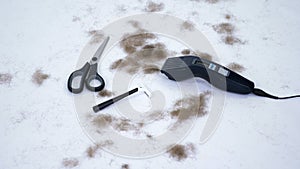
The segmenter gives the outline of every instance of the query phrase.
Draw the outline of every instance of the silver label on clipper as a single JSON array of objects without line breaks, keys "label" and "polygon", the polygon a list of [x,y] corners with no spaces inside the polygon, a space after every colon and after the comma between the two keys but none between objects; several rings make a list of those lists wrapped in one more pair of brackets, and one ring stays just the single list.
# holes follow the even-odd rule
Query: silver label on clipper
[{"label": "silver label on clipper", "polygon": [[218,73],[222,74],[222,75],[227,77],[228,76],[230,72],[222,67],[220,67],[218,71]]},{"label": "silver label on clipper", "polygon": [[215,71],[215,70],[217,66],[215,64],[211,63],[210,63],[208,67],[210,69]]}]

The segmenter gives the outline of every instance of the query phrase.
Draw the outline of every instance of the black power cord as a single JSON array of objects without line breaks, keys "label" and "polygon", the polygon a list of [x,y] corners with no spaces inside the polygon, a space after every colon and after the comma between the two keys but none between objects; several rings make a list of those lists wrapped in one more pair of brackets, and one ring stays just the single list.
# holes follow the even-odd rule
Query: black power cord
[{"label": "black power cord", "polygon": [[255,94],[255,95],[269,98],[276,99],[289,99],[293,98],[300,97],[300,95],[289,96],[285,97],[279,97],[271,95],[260,89],[254,88],[253,90],[253,94]]}]

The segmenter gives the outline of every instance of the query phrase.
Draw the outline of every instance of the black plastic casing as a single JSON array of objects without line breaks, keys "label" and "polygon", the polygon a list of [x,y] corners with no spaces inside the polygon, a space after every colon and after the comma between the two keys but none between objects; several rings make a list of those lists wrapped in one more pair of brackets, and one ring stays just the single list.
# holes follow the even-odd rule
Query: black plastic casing
[{"label": "black plastic casing", "polygon": [[168,58],[161,69],[161,73],[165,74],[170,80],[181,81],[192,78],[197,77],[204,79],[214,86],[222,90],[235,93],[243,94],[247,94],[252,93],[255,84],[251,81],[225,67],[218,64],[214,62],[194,56],[182,56],[180,57]]}]

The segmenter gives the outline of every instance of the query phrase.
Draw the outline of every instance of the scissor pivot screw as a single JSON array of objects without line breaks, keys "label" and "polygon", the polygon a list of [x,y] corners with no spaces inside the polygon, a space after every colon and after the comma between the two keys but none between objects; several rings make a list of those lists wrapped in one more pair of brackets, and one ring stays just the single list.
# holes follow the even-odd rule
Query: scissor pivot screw
[{"label": "scissor pivot screw", "polygon": [[94,61],[97,61],[97,59],[98,58],[94,57],[93,56],[92,61],[96,62]]}]

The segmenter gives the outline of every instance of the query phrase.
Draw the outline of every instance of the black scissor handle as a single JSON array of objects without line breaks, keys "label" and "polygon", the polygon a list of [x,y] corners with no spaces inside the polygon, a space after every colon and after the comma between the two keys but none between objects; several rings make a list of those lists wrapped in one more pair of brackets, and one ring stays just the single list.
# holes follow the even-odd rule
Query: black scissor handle
[{"label": "black scissor handle", "polygon": [[[97,68],[98,64],[96,63],[90,66],[90,70],[88,76],[86,80],[86,86],[88,90],[96,92],[100,91],[104,88],[105,84],[104,80],[97,72]],[[100,83],[99,86],[95,86],[91,85],[91,83],[94,79],[95,80],[99,82]]]},{"label": "black scissor handle", "polygon": [[[69,91],[73,93],[77,94],[83,91],[84,85],[85,80],[90,68],[90,64],[87,62],[82,68],[73,72],[69,77],[67,86]],[[80,77],[81,76],[79,84],[79,87],[77,88],[73,88],[73,81],[76,77]]]}]

